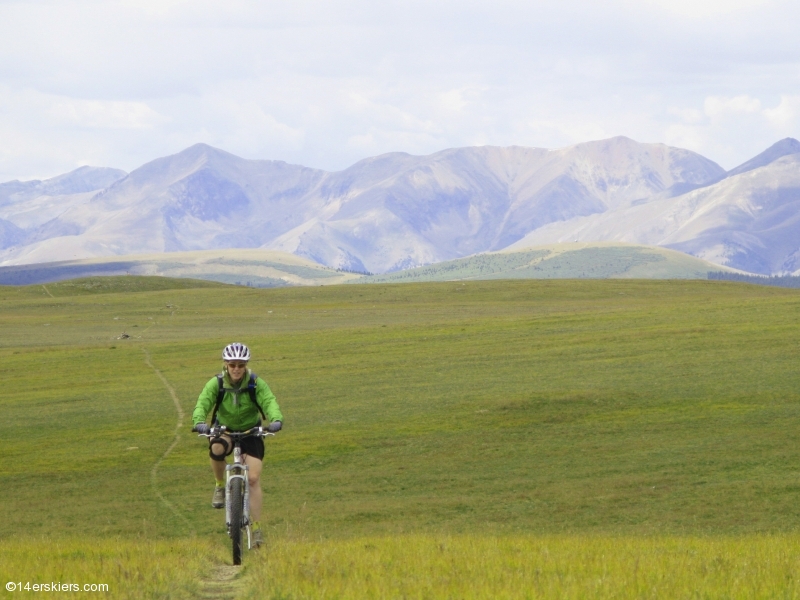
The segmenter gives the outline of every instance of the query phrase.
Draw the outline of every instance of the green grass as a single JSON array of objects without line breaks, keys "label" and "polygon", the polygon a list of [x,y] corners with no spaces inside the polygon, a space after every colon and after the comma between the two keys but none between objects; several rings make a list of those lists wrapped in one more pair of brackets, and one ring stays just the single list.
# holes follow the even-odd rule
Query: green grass
[{"label": "green grass", "polygon": [[[494,556],[482,545],[519,546],[535,565],[536,548],[550,543],[570,566],[581,551],[597,562],[627,539],[612,560],[623,566],[635,556],[667,555],[671,543],[696,561],[654,563],[649,576],[691,598],[687,582],[697,581],[708,597],[767,597],[774,588],[798,596],[786,574],[798,555],[796,534],[800,526],[800,373],[796,367],[800,336],[800,292],[723,282],[627,281],[515,281],[323,287],[264,290],[217,286],[152,290],[152,280],[106,279],[102,289],[78,283],[0,289],[0,358],[4,366],[0,440],[6,459],[0,468],[6,518],[0,522],[0,554],[23,539],[52,559],[53,544],[84,538],[134,544],[211,544],[226,556],[221,512],[208,509],[212,485],[204,444],[188,432],[188,418],[201,387],[218,369],[221,346],[236,339],[251,345],[254,369],[270,383],[287,418],[284,432],[269,441],[264,474],[266,529],[273,551],[246,556],[245,582],[258,581],[259,568],[286,574],[284,597],[364,597],[339,581],[345,571],[358,581],[372,554],[356,551],[351,569],[337,566],[352,548],[373,544],[388,561],[375,581],[407,580],[408,549],[434,547],[444,538],[462,549],[441,577],[468,581],[476,557]],[[155,479],[172,509],[156,498],[151,483],[153,467],[174,441],[177,413],[166,387],[147,363],[147,356],[174,388],[185,416],[176,447],[158,466]],[[691,575],[713,564],[758,591],[756,595]],[[409,585],[408,597],[461,597],[460,590],[423,579]],[[294,556],[317,556],[316,588],[341,591],[315,595],[298,573]],[[576,597],[589,594],[593,567],[572,572],[578,584],[560,589]],[[490,597],[495,576],[475,575],[477,597]],[[750,553],[748,545],[781,549],[782,562]],[[628,585],[620,565],[601,595]],[[32,578],[37,567],[17,564],[10,579]],[[187,562],[186,567],[202,578],[209,566]],[[504,558],[488,571],[504,574]],[[383,587],[385,597],[396,597],[395,588]],[[683,583],[668,581],[680,569]],[[238,594],[254,594],[246,582]]]},{"label": "green grass", "polygon": [[550,254],[551,250],[532,250],[519,252],[496,254],[480,254],[473,256],[385,274],[370,276],[357,282],[391,283],[424,282],[438,282],[467,279],[484,279],[511,278],[516,271],[523,269],[544,259]]},{"label": "green grass", "polygon": [[591,598],[739,598],[754,599],[795,598],[800,596],[800,538],[796,535],[753,535],[733,538],[566,536],[403,535],[306,541],[283,538],[272,541],[268,550],[247,554],[245,570],[222,566],[225,548],[200,539],[163,540],[99,539],[33,539],[0,541],[0,561],[5,581],[32,588],[36,585],[107,585],[106,598],[272,598],[276,599],[331,598],[544,598],[553,600]]},{"label": "green grass", "polygon": [[[205,588],[204,578],[212,575],[214,561],[221,561],[221,549],[206,541],[195,540],[138,540],[91,537],[78,539],[54,539],[34,537],[0,541],[0,573],[3,577],[2,590],[8,582],[19,584],[19,589],[8,597],[26,596],[30,594],[63,597],[162,598],[196,598]],[[93,593],[63,592],[64,586],[82,586],[92,584],[109,586]],[[51,585],[49,589],[37,594],[34,585]]]},{"label": "green grass", "polygon": [[80,278],[28,287],[19,289],[19,293],[27,295],[31,293],[38,294],[43,293],[52,297],[64,297],[91,294],[105,294],[143,292],[205,288],[219,288],[222,284],[198,279],[177,279],[158,277],[126,276],[124,277],[94,277]]},{"label": "green grass", "polygon": [[553,537],[403,536],[315,542],[278,542],[263,559],[256,562],[242,597],[261,598],[270,593],[275,598],[351,598],[566,599],[601,598],[637,599],[648,598],[794,598],[800,596],[800,539],[796,536],[750,536],[740,539],[604,537]]}]

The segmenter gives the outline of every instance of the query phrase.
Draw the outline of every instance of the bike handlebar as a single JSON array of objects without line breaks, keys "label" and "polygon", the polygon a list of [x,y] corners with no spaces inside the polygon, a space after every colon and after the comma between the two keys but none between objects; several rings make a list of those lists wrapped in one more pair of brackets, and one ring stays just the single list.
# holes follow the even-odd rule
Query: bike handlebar
[{"label": "bike handlebar", "polygon": [[275,433],[270,432],[265,428],[261,426],[257,426],[241,432],[235,431],[228,431],[227,427],[222,425],[213,427],[207,434],[198,433],[199,438],[200,437],[216,438],[224,434],[232,438],[243,438],[251,436],[263,437],[274,436]]}]

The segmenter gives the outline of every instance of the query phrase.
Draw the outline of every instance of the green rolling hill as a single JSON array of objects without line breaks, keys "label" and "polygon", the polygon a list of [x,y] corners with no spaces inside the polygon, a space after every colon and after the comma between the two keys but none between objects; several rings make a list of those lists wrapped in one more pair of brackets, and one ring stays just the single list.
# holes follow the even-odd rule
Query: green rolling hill
[{"label": "green rolling hill", "polygon": [[236,249],[123,256],[0,267],[0,285],[22,285],[39,284],[75,278],[124,275],[152,275],[176,278],[190,278],[259,288],[350,283],[394,283],[504,279],[596,279],[615,278],[668,279],[706,279],[709,272],[735,272],[730,269],[709,263],[683,253],[659,247],[604,243],[594,244],[561,244],[510,251],[482,254],[392,273],[365,276],[355,273],[334,270],[314,262],[288,253],[255,249]]},{"label": "green rolling hill", "polygon": [[710,271],[733,271],[680,252],[659,247],[606,243],[587,244],[576,243],[572,244],[558,244],[513,251],[480,254],[464,258],[386,274],[369,276],[356,281],[379,283],[506,279],[606,279],[610,278],[645,279],[706,279]]},{"label": "green rolling hill", "polygon": [[151,275],[178,278],[191,278],[260,288],[311,285],[327,285],[345,282],[360,277],[356,274],[337,271],[314,262],[288,253],[256,249],[226,249],[216,250],[120,256],[14,266],[0,267],[0,285],[30,285],[83,277],[126,275]]}]

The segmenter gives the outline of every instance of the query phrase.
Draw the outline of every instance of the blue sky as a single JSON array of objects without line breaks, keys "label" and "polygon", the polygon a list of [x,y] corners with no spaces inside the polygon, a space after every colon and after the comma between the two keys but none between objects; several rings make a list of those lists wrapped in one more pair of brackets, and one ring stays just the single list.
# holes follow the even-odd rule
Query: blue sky
[{"label": "blue sky", "polygon": [[425,154],[449,147],[486,144],[555,147],[617,135],[689,148],[731,169],[783,137],[800,137],[800,3],[778,0],[667,0],[454,1],[207,1],[0,0],[0,181],[52,176],[85,164],[130,169],[201,141],[247,158],[277,159],[330,170],[339,170],[362,158],[391,151]]}]

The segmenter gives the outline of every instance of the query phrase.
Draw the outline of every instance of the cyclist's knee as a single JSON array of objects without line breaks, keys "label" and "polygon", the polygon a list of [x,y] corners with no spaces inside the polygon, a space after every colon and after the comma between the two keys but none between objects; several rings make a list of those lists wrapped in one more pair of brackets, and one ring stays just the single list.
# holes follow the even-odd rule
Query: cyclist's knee
[{"label": "cyclist's knee", "polygon": [[260,474],[252,475],[254,474],[248,473],[248,482],[251,487],[258,485],[260,478]]},{"label": "cyclist's knee", "polygon": [[224,461],[227,454],[228,454],[228,450],[227,446],[223,443],[212,443],[209,447],[209,454],[212,460],[219,461]]}]

